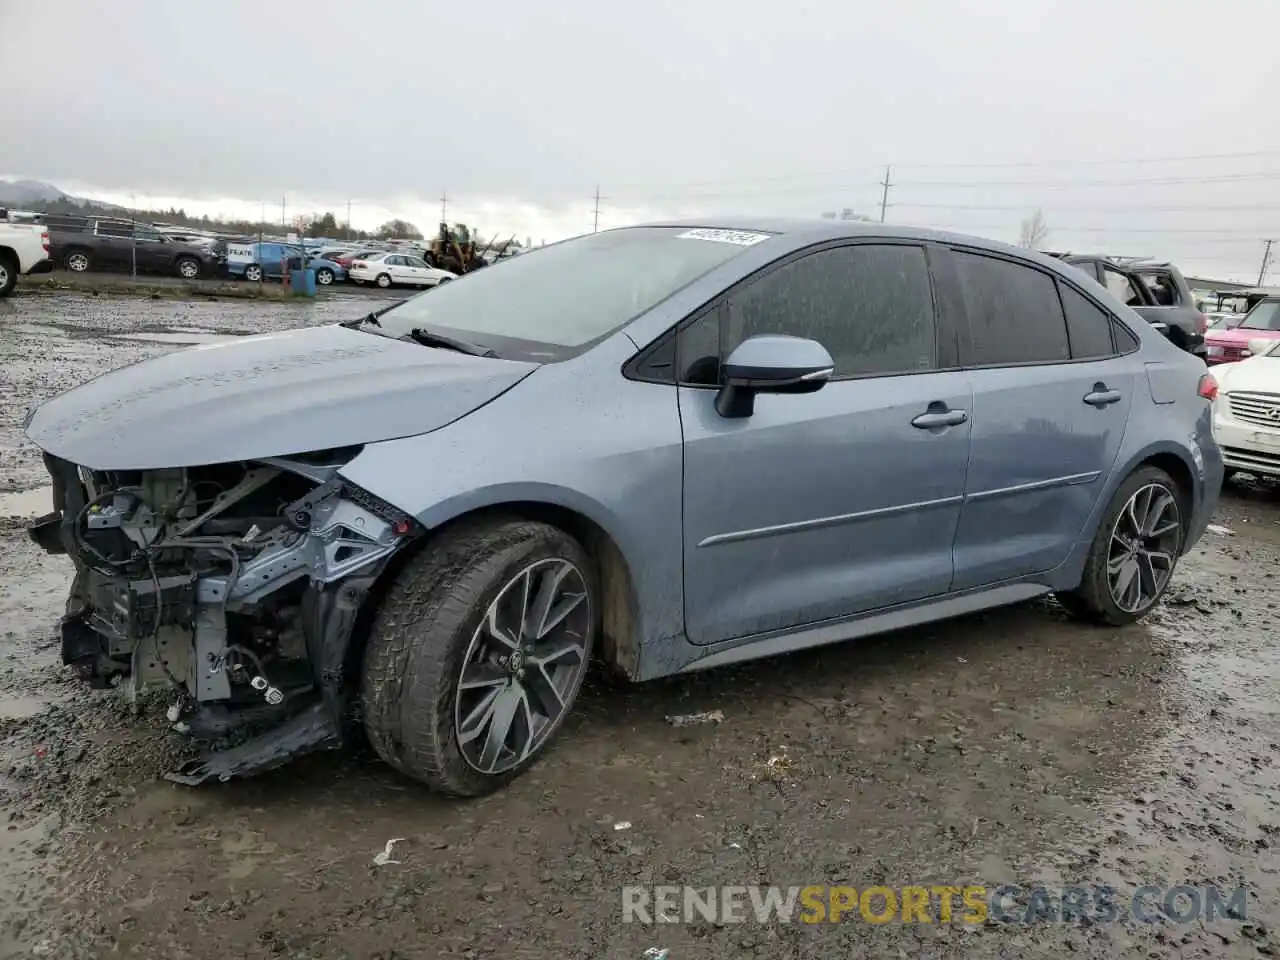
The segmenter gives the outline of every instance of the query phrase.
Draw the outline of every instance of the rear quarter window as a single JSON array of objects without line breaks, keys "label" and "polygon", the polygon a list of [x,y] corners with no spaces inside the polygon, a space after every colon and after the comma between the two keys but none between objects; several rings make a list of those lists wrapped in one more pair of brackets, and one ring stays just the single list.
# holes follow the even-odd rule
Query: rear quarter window
[{"label": "rear quarter window", "polygon": [[1108,357],[1114,353],[1112,338],[1112,322],[1109,315],[1085,296],[1064,283],[1059,283],[1059,289],[1066,319],[1071,355],[1073,359],[1092,359]]}]

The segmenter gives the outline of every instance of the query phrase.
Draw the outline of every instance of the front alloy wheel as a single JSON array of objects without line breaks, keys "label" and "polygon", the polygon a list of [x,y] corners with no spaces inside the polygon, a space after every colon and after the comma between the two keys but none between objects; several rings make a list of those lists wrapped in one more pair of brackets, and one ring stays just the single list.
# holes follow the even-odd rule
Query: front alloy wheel
[{"label": "front alloy wheel", "polygon": [[463,757],[479,773],[493,775],[512,769],[533,754],[559,722],[586,669],[587,619],[590,613],[585,577],[569,560],[554,558],[535,561],[510,580],[493,600],[473,636],[463,662],[456,701],[455,732]]},{"label": "front alloy wheel", "polygon": [[378,754],[390,765],[439,792],[454,796],[476,796],[494,791],[525,770],[543,752],[570,712],[588,667],[599,614],[594,568],[582,547],[565,532],[548,524],[513,518],[489,517],[459,523],[426,543],[389,586],[371,626],[364,660],[361,693],[366,733]]}]

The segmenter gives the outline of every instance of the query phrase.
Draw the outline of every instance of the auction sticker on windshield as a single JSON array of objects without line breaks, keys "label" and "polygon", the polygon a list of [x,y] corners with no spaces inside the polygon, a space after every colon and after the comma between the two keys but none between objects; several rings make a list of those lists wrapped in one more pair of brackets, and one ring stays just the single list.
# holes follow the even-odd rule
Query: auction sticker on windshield
[{"label": "auction sticker on windshield", "polygon": [[722,229],[698,228],[679,234],[676,238],[689,239],[697,239],[748,246],[770,239],[770,235],[750,232]]}]

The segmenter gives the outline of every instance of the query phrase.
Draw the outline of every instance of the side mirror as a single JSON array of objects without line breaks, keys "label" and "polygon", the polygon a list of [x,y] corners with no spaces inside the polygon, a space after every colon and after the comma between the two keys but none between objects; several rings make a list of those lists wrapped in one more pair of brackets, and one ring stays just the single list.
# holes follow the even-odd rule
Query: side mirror
[{"label": "side mirror", "polygon": [[754,411],[754,398],[757,393],[809,393],[819,390],[831,377],[834,371],[834,363],[828,351],[819,343],[813,340],[785,335],[762,335],[749,338],[732,351],[722,366],[722,385],[716,397],[715,407],[718,414],[727,418],[750,417]]},{"label": "side mirror", "polygon": [[1247,350],[1250,356],[1258,356],[1264,354],[1274,345],[1276,341],[1268,338],[1251,338],[1247,344]]}]

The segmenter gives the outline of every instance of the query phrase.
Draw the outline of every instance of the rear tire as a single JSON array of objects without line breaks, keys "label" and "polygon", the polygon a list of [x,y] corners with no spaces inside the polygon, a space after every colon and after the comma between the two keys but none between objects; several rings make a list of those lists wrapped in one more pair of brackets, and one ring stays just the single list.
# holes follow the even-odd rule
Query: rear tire
[{"label": "rear tire", "polygon": [[316,280],[317,284],[324,286],[330,285],[334,282],[335,276],[333,271],[328,268],[321,268],[316,271]]},{"label": "rear tire", "polygon": [[[532,765],[556,734],[571,709],[586,672],[596,629],[597,591],[594,572],[582,547],[564,532],[547,524],[516,519],[489,518],[461,525],[445,533],[410,562],[391,585],[372,623],[363,669],[361,694],[366,732],[375,751],[392,767],[439,793],[457,797],[479,796],[499,789]],[[540,633],[536,623],[553,625]]]},{"label": "rear tire", "polygon": [[1055,595],[1064,608],[1075,617],[1110,626],[1123,626],[1142,618],[1159,602],[1172,579],[1185,537],[1185,495],[1169,475],[1159,468],[1148,466],[1135,471],[1116,491],[1097,530],[1087,558],[1081,583],[1076,589]]},{"label": "rear tire", "polygon": [[6,253],[0,253],[0,298],[6,298],[16,286],[18,274],[18,265],[16,258]]},{"label": "rear tire", "polygon": [[247,281],[258,282],[263,279],[263,272],[261,266],[256,264],[251,264],[245,267],[244,276]]},{"label": "rear tire", "polygon": [[68,252],[65,257],[64,262],[67,269],[72,272],[81,273],[88,272],[92,266],[92,261],[88,251],[80,249],[75,249]]},{"label": "rear tire", "polygon": [[179,276],[184,279],[189,280],[199,279],[201,271],[201,266],[199,261],[190,257],[181,257],[176,263],[176,269]]},{"label": "rear tire", "polygon": [[385,274],[379,274],[376,279],[376,283],[379,288],[386,289],[391,286],[391,279],[389,275],[384,273]]}]

